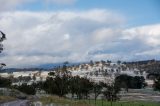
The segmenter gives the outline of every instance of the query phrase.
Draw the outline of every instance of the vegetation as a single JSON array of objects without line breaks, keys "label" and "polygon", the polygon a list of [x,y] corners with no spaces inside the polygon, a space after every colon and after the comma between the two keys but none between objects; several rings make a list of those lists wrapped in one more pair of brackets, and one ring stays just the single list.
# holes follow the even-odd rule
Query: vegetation
[{"label": "vegetation", "polygon": [[0,103],[5,102],[11,101],[15,100],[15,98],[10,96],[0,96]]},{"label": "vegetation", "polygon": [[[1,36],[0,37],[0,54],[3,50],[3,46],[2,42],[6,39],[6,35],[1,31],[0,32]],[[0,70],[5,66],[7,65],[3,63],[0,63]]]},{"label": "vegetation", "polygon": [[47,97],[41,97],[40,100],[41,101],[43,105],[50,104],[55,103],[53,104],[59,105],[66,106],[64,105],[72,106],[159,106],[160,104],[160,103],[150,102],[135,101],[129,102],[120,101],[116,102],[112,102],[112,105],[111,102],[107,101],[103,100],[105,99],[99,100],[97,100],[97,104],[95,105],[95,101],[93,100],[77,100],[75,101],[61,97],[55,96],[49,96]]},{"label": "vegetation", "polygon": [[[60,97],[58,98],[62,98],[66,96],[66,94],[71,94],[72,96],[72,100],[76,98],[76,100],[82,101],[83,100],[90,100],[90,98],[89,94],[94,93],[95,102],[95,106],[96,104],[97,97],[101,94],[103,94],[107,101],[114,101],[119,100],[118,94],[120,90],[120,88],[114,84],[107,84],[100,82],[102,83],[97,83],[93,82],[88,79],[79,77],[80,76],[71,76],[69,72],[67,72],[65,64],[64,66],[56,70],[58,71],[54,72],[50,72],[49,75],[50,75],[44,83],[41,82],[40,84],[37,84],[42,86],[38,88],[40,88],[43,90],[44,90],[49,94],[56,95]],[[47,100],[48,101],[53,101],[54,103],[58,101],[56,100],[55,96],[54,98],[48,99]],[[44,97],[42,100],[47,101]],[[63,103],[63,101],[59,102],[62,103]],[[68,99],[67,102],[68,104]],[[64,100],[63,98],[62,100]],[[72,104],[74,104],[73,102]],[[66,101],[65,102],[66,104]]]},{"label": "vegetation", "polygon": [[76,101],[71,100],[61,97],[53,96],[49,96],[47,97],[41,97],[40,100],[43,104],[44,105],[53,103],[57,105],[62,105],[67,106],[65,105],[72,106],[93,106],[89,104],[88,105],[87,101],[82,101],[84,100],[78,101],[80,100]]},{"label": "vegetation", "polygon": [[[144,87],[145,85],[144,78],[142,77],[136,76],[134,77],[126,75],[121,75],[116,77],[115,79],[115,83],[108,84],[100,82],[98,83],[93,82],[86,78],[82,78],[78,76],[72,76],[70,72],[67,71],[67,67],[64,63],[64,66],[60,67],[59,66],[55,72],[50,72],[48,77],[47,77],[46,81],[42,82],[42,81],[34,83],[30,85],[27,85],[27,83],[23,83],[23,84],[18,86],[14,86],[14,88],[29,95],[35,95],[37,90],[43,90],[50,95],[57,95],[55,96],[46,96],[41,98],[40,101],[41,101],[45,104],[52,103],[63,104],[67,104],[70,106],[92,106],[93,104],[96,106],[102,106],[109,105],[114,106],[118,105],[123,106],[127,106],[131,104],[130,102],[119,102],[120,97],[119,96],[120,88],[125,88],[127,91],[129,88],[136,89],[140,89]],[[12,84],[10,79],[1,78],[0,76],[0,87],[8,87]],[[17,79],[20,81],[29,81],[35,78],[27,77],[23,77],[21,76]],[[159,90],[159,84],[160,78],[159,78],[155,80],[155,90]],[[139,102],[135,102],[132,106],[140,106],[138,105],[145,106],[150,106]],[[67,94],[71,94],[72,99],[66,99],[67,95]],[[103,95],[101,99],[102,100],[97,100],[97,98],[100,94]],[[92,94],[94,94],[94,100],[90,100],[91,93]],[[153,104],[153,106],[158,106],[155,104]]]},{"label": "vegetation", "polygon": [[110,85],[104,84],[104,88],[105,88],[103,92],[103,94],[107,100],[112,102],[115,101],[119,100],[119,96],[116,94],[118,94],[120,90],[119,86],[115,85],[115,83],[112,84],[108,84]]},{"label": "vegetation", "polygon": [[[138,101],[124,102],[125,101],[112,102],[112,105],[111,102],[106,101],[102,100],[97,100],[97,102],[96,106],[159,106],[160,104],[160,103],[152,102],[148,102]],[[94,101],[92,100],[91,99],[90,104],[93,104],[94,106]],[[88,103],[89,105],[89,101],[87,101]]]},{"label": "vegetation", "polygon": [[94,97],[95,101],[95,105],[96,105],[96,101],[98,96],[102,93],[103,83],[98,83],[100,84],[94,83],[93,86]]},{"label": "vegetation", "polygon": [[153,87],[154,87],[154,90],[160,91],[160,76],[156,79],[155,79]]},{"label": "vegetation", "polygon": [[126,75],[121,75],[115,78],[115,85],[119,86],[119,87],[127,89],[126,90],[127,92],[129,88],[136,89],[140,89],[145,87],[146,85],[144,77],[135,76],[135,77],[130,76]]},{"label": "vegetation", "polygon": [[75,77],[67,76],[69,75],[66,74],[62,75],[56,75],[53,79],[53,76],[47,78],[47,79],[44,83],[43,89],[48,93],[50,94],[54,94],[59,96],[61,97],[65,95],[66,94],[70,93],[72,94],[72,98],[74,98],[75,93],[76,94],[78,99],[87,98],[89,93],[92,89],[93,83],[89,81],[89,80],[85,78],[81,78],[77,76]]},{"label": "vegetation", "polygon": [[58,70],[56,74],[53,72],[51,72],[49,73],[50,77],[48,77],[44,83],[43,87],[42,87],[47,93],[51,94],[55,94],[62,97],[63,96],[68,93],[69,88],[68,83],[69,85],[69,75],[66,69],[66,68],[65,64],[60,70]]},{"label": "vegetation", "polygon": [[62,97],[63,96],[66,94],[67,94],[68,90],[68,85],[69,81],[68,83],[68,77],[66,76],[61,77],[59,76],[54,77],[56,78],[48,77],[44,83],[44,86],[43,87],[46,92],[50,94],[55,94]]},{"label": "vegetation", "polygon": [[35,95],[36,91],[36,89],[33,83],[32,85],[26,85],[28,84],[24,83],[23,84],[18,86],[14,86],[14,88],[19,90],[20,91],[29,95]]},{"label": "vegetation", "polygon": [[7,78],[0,77],[0,87],[9,87],[11,84],[11,80]]}]

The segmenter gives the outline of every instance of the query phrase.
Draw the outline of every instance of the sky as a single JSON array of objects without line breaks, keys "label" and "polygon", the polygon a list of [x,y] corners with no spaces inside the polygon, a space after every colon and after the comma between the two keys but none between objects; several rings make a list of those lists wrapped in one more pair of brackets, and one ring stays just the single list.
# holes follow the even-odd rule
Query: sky
[{"label": "sky", "polygon": [[66,61],[73,62],[84,62],[92,60],[94,61],[103,60],[110,60],[115,61],[119,60],[126,61],[132,61],[152,59],[160,59],[160,0],[0,0],[0,30],[6,34],[7,38],[3,43],[4,47],[4,51],[0,55],[0,62],[6,63],[7,68],[23,68],[36,66],[42,64],[53,63],[57,63]]}]

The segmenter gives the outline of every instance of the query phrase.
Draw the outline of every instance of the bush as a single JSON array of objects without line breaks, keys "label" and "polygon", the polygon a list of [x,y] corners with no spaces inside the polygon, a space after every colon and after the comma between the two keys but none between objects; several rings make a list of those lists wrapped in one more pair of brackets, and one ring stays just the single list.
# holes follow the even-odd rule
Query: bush
[{"label": "bush", "polygon": [[153,84],[154,90],[160,91],[160,75],[154,82],[154,86]]},{"label": "bush", "polygon": [[11,80],[6,78],[0,77],[0,87],[9,87],[11,84]]},{"label": "bush", "polygon": [[146,83],[145,85],[145,81],[144,77],[138,76],[132,77],[134,76],[123,75],[121,75],[115,78],[115,84],[119,86],[121,87],[119,88],[126,88],[124,89],[128,90],[128,88],[136,89],[140,89],[145,87]]},{"label": "bush", "polygon": [[20,91],[29,95],[34,95],[36,92],[36,88],[32,85],[28,85],[25,83],[21,85],[16,87],[16,89],[18,89]]}]

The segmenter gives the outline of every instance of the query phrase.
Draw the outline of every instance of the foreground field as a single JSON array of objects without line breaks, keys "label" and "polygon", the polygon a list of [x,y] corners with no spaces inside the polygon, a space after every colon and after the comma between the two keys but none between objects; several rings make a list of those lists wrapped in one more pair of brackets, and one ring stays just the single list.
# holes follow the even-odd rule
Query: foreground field
[{"label": "foreground field", "polygon": [[14,97],[6,96],[0,96],[0,103],[11,101],[15,100],[15,98]]},{"label": "foreground field", "polygon": [[46,97],[42,97],[41,96],[40,101],[43,105],[43,106],[47,105],[51,105],[51,104],[55,106],[156,106],[160,106],[160,103],[156,102],[150,102],[134,101],[127,101],[129,102],[125,101],[113,102],[112,103],[104,100],[103,101],[101,100],[97,100],[96,105],[95,105],[95,101],[93,100],[73,100],[62,98],[55,96],[50,96]]},{"label": "foreground field", "polygon": [[86,102],[88,101],[77,101],[68,99],[62,98],[55,96],[49,96],[47,97],[42,97],[40,98],[40,102],[42,102],[43,106],[46,105],[51,104],[49,105],[60,106],[94,106],[88,103]]},{"label": "foreground field", "polygon": [[[130,102],[132,101],[128,102],[121,101],[117,102],[111,102],[113,103],[109,102],[100,100],[97,100],[96,106],[160,106],[160,103],[152,102],[144,102],[138,101]],[[95,102],[93,101],[91,101],[92,106],[95,106]]]}]

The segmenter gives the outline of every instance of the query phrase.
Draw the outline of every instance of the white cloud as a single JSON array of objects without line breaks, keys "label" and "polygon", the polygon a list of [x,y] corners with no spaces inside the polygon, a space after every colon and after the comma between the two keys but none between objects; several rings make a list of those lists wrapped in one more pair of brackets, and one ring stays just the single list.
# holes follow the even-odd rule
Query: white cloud
[{"label": "white cloud", "polygon": [[18,6],[21,6],[22,4],[32,2],[36,0],[0,0],[0,11],[8,10],[12,10]]},{"label": "white cloud", "polygon": [[72,4],[76,2],[76,0],[45,0],[49,3],[53,3],[60,4]]},{"label": "white cloud", "polygon": [[93,32],[93,41],[96,42],[101,43],[114,41],[118,36],[118,34],[121,34],[121,32],[120,28],[116,29],[118,28],[101,28],[103,29],[98,29]]},{"label": "white cloud", "polygon": [[64,34],[64,40],[69,40],[70,39],[70,35],[68,34]]},{"label": "white cloud", "polygon": [[121,27],[124,23],[125,19],[120,15],[118,15],[114,12],[102,9],[92,9],[94,10],[82,11],[68,11],[46,12],[35,12],[25,11],[5,12],[0,15],[0,27],[2,31],[6,33],[7,39],[4,43],[5,49],[3,52],[4,56],[1,56],[0,60],[6,63],[8,67],[18,67],[29,66],[38,64],[58,62],[69,61],[75,61],[73,62],[82,61],[89,61],[90,59],[97,60],[102,60],[110,59],[117,60],[121,59],[128,60],[138,58],[136,53],[141,53],[145,51],[151,50],[158,48],[160,39],[159,36],[159,29],[160,25],[151,25],[133,28],[126,29]]},{"label": "white cloud", "polygon": [[78,0],[0,0],[0,4],[1,4],[0,8],[0,12],[9,11],[14,11],[20,7],[24,7],[23,6],[28,4],[31,3],[36,2],[34,3],[39,3],[46,4],[47,2],[47,6],[52,5],[64,5],[73,4]]},{"label": "white cloud", "polygon": [[131,46],[133,55],[132,58],[135,59],[133,58],[142,59],[160,59],[159,52],[160,54],[160,49],[159,51],[160,45],[160,24],[154,24],[152,25],[148,25],[136,27],[124,30],[123,33],[124,36],[122,37],[123,41],[124,39],[129,41],[129,42],[128,46],[129,45],[133,43],[135,44]]},{"label": "white cloud", "polygon": [[132,39],[137,38],[142,40],[145,44],[149,46],[156,47],[160,46],[160,29],[159,31],[160,27],[160,24],[156,24],[154,25],[148,25],[134,28],[128,29],[124,31],[125,35],[126,35],[125,38]]},{"label": "white cloud", "polygon": [[149,55],[153,56],[158,55],[160,54],[160,49],[154,49],[152,50],[144,51],[140,53],[136,53],[136,55]]},{"label": "white cloud", "polygon": [[[98,30],[108,26],[112,24],[111,22],[107,20],[108,18],[112,19],[113,16],[114,20],[112,20],[114,26],[117,23],[118,26],[123,20],[116,19],[115,16],[110,13],[108,15],[108,11],[100,10],[90,10],[88,11],[75,11],[77,12],[70,11],[62,11],[50,13],[48,12],[27,12],[22,11],[22,12],[18,11],[14,12],[6,12],[0,15],[1,28],[7,35],[7,39],[5,42],[5,49],[4,54],[8,54],[2,58],[5,63],[10,67],[12,66],[14,60],[16,64],[20,64],[27,65],[26,61],[28,60],[28,65],[30,60],[34,61],[33,62],[39,58],[38,62],[36,61],[35,63],[43,63],[44,59],[43,56],[47,56],[51,58],[46,61],[51,62],[57,62],[65,60],[78,61],[83,61],[82,56],[86,57],[85,56],[92,44],[96,46],[96,42],[92,41],[93,37],[92,35],[97,29],[98,34]],[[103,21],[97,16],[98,15],[103,17]],[[35,56],[37,58],[30,59]],[[95,15],[98,19],[94,18]],[[20,59],[16,57],[21,57]]]}]

